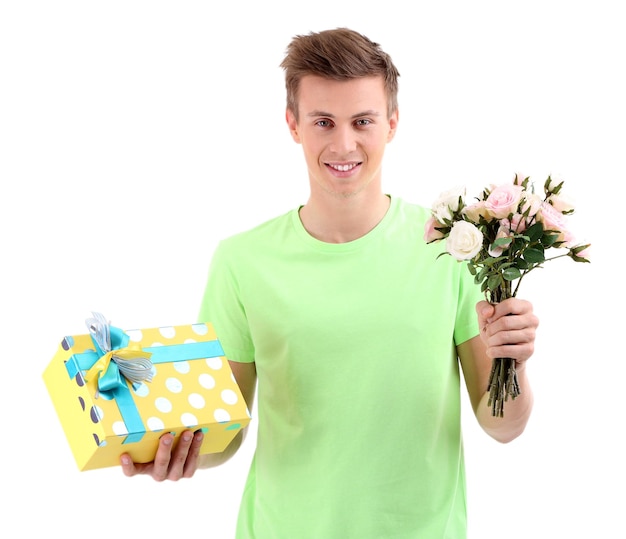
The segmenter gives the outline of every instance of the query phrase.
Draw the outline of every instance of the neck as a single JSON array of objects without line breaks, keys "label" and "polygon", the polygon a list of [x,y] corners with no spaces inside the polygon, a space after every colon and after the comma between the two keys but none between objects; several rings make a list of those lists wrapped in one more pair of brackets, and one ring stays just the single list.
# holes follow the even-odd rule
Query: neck
[{"label": "neck", "polygon": [[312,197],[300,211],[300,218],[304,227],[310,235],[321,241],[328,243],[344,243],[355,240],[367,234],[382,220],[390,205],[390,198],[386,195],[380,193],[376,196],[364,199],[358,196],[341,198],[336,196],[330,200],[321,201]]}]

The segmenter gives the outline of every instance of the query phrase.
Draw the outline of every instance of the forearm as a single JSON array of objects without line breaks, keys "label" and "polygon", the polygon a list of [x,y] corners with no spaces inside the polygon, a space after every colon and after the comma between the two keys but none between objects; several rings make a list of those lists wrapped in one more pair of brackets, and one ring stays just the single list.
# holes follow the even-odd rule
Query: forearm
[{"label": "forearm", "polygon": [[247,427],[238,432],[229,445],[225,449],[223,452],[217,453],[212,453],[200,455],[198,458],[198,469],[212,468],[223,464],[232,458],[241,446],[245,438],[247,431]]}]

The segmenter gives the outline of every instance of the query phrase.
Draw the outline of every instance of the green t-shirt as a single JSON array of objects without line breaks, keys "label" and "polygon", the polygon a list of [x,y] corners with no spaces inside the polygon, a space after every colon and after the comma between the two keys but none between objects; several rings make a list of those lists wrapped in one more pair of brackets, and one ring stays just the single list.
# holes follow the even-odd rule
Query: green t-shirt
[{"label": "green t-shirt", "polygon": [[436,259],[443,245],[424,243],[423,236],[428,210],[394,197],[384,219],[368,235],[347,243],[329,245],[307,234],[296,210],[222,241],[215,251],[200,315],[201,320],[213,322],[228,359],[237,362],[256,362],[258,381],[258,425],[257,444],[240,507],[237,537],[241,539],[464,539],[466,532],[466,494],[460,418],[460,372],[454,345],[478,335],[475,304],[482,298],[465,265],[446,255]]}]

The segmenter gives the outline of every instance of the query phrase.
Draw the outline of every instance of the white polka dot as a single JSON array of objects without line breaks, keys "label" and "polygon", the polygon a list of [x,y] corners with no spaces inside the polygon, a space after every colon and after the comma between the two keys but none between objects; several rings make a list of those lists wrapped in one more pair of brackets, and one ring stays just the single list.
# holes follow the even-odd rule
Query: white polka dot
[{"label": "white polka dot", "polygon": [[167,413],[171,411],[172,409],[172,404],[170,400],[164,397],[160,397],[156,399],[155,400],[155,406],[159,411],[163,413]]},{"label": "white polka dot", "polygon": [[192,324],[192,329],[196,334],[201,335],[206,335],[208,332],[208,326],[205,324]]},{"label": "white polka dot", "polygon": [[159,328],[159,333],[165,338],[170,339],[175,337],[176,333],[176,329],[171,326],[167,326],[169,327],[163,327]]},{"label": "white polka dot", "polygon": [[175,361],[174,363],[173,361],[174,368],[178,373],[184,374],[188,373],[190,370],[190,365],[188,361]]},{"label": "white polka dot", "polygon": [[165,426],[163,421],[159,418],[155,417],[150,417],[147,421],[147,425],[148,429],[154,432],[162,430]]},{"label": "white polka dot", "polygon": [[237,395],[234,391],[229,389],[226,389],[222,391],[221,396],[222,400],[227,404],[232,405],[236,404],[238,400],[238,396]]},{"label": "white polka dot", "polygon": [[208,358],[207,357],[206,362],[209,367],[214,370],[220,370],[223,366],[223,362],[221,357],[215,357],[213,358]]},{"label": "white polka dot", "polygon": [[206,389],[212,389],[215,387],[216,383],[215,379],[209,374],[205,373],[203,373],[198,377],[198,381],[201,386]]},{"label": "white polka dot", "polygon": [[145,397],[149,395],[150,391],[150,390],[147,384],[142,382],[133,386],[133,389],[136,395],[140,397]]},{"label": "white polka dot", "polygon": [[165,384],[168,390],[169,389],[171,392],[176,393],[180,393],[182,390],[183,386],[182,382],[178,379],[173,377],[171,377],[166,380]]},{"label": "white polka dot", "polygon": [[188,401],[191,406],[196,409],[201,409],[205,407],[206,403],[204,397],[197,393],[191,393],[188,397]]},{"label": "white polka dot", "polygon": [[187,344],[194,343],[198,342],[196,340],[191,338],[186,338],[188,339],[185,339],[184,343]]},{"label": "white polka dot", "polygon": [[151,346],[152,347],[164,346],[164,344],[160,342],[156,341],[152,343]]},{"label": "white polka dot", "polygon": [[216,409],[214,412],[214,416],[215,420],[221,423],[230,421],[231,417],[229,413],[226,410],[222,409]]},{"label": "white polka dot", "polygon": [[181,415],[181,422],[184,427],[194,427],[198,425],[198,421],[195,415],[194,415],[190,413],[185,413]]},{"label": "white polka dot", "polygon": [[124,422],[122,421],[115,421],[112,426],[112,431],[113,429],[114,434],[120,436],[129,434],[128,433],[128,431]]},{"label": "white polka dot", "polygon": [[137,329],[136,330],[132,330],[126,331],[125,332],[129,337],[130,341],[134,342],[138,342],[142,340],[143,336],[143,334],[141,330]]}]

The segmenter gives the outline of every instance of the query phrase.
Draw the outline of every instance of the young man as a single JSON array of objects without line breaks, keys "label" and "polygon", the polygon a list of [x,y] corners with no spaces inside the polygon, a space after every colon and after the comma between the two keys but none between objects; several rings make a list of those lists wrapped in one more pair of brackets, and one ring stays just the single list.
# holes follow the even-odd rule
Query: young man
[{"label": "young man", "polygon": [[[286,120],[294,141],[302,145],[309,175],[310,196],[306,204],[260,226],[222,241],[214,254],[200,317],[213,323],[250,408],[258,387],[258,440],[240,508],[237,538],[339,539],[462,538],[466,536],[465,491],[460,412],[461,371],[478,423],[495,439],[506,443],[523,432],[533,406],[524,363],[532,355],[537,321],[528,302],[513,298],[494,307],[484,302],[466,267],[450,257],[436,258],[441,247],[422,240],[429,210],[384,194],[381,181],[384,150],[398,126],[397,81],[399,75],[389,56],[368,38],[345,28],[295,37],[282,64],[286,74],[287,98]],[[202,434],[188,432],[176,444],[170,435],[164,435],[153,463],[137,465],[122,457],[124,474],[148,473],[157,480],[191,477],[196,469],[223,463],[240,446],[241,435],[223,455],[197,456]],[[522,395],[507,404],[505,418],[492,417],[486,392],[492,357],[515,358]]]}]

